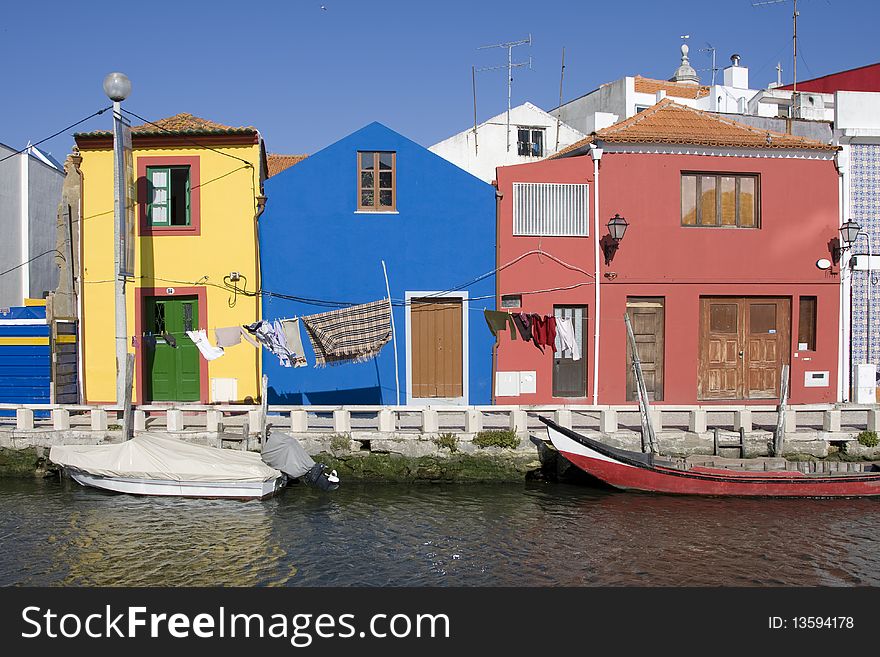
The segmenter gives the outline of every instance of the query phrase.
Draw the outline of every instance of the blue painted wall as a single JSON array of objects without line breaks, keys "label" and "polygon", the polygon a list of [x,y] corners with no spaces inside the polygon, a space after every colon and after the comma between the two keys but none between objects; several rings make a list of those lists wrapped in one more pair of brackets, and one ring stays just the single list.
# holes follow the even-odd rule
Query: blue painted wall
[{"label": "blue painted wall", "polygon": [[[13,307],[4,312],[0,312],[0,338],[19,339],[39,339],[45,345],[17,345],[0,343],[0,403],[50,403],[51,356],[49,342],[49,327],[46,323],[45,307]],[[42,324],[22,325],[13,323],[19,320],[38,321]],[[5,411],[1,415],[13,415],[14,411]]]},{"label": "blue painted wall", "polygon": [[[266,291],[308,298],[361,304],[386,297],[381,261],[385,259],[394,307],[402,404],[406,402],[406,337],[404,300],[406,291],[443,291],[458,287],[495,269],[495,188],[379,123],[372,123],[309,157],[266,181],[267,207],[259,221],[262,288]],[[269,377],[269,402],[275,404],[392,404],[396,402],[393,346],[386,345],[376,360],[315,369],[313,353],[304,329],[302,335],[309,367],[283,369],[273,355],[263,350],[263,370]],[[468,293],[469,345],[469,404],[491,404],[491,351],[494,340],[483,317],[482,309],[494,309],[495,278],[491,276],[461,289]],[[356,213],[357,201],[357,151],[396,151],[397,214]],[[268,320],[325,312],[331,308],[264,295],[263,317]]]}]

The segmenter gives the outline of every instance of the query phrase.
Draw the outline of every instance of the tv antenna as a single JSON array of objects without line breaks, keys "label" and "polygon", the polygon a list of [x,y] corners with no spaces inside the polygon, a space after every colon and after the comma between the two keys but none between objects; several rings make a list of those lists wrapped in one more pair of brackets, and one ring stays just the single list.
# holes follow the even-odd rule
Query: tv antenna
[{"label": "tv antenna", "polygon": [[508,52],[508,61],[506,65],[501,65],[476,69],[479,72],[502,69],[506,68],[508,73],[507,77],[508,97],[507,122],[507,151],[510,152],[510,122],[511,100],[511,92],[513,79],[512,72],[513,69],[525,66],[532,68],[532,59],[530,54],[528,61],[514,63],[512,59],[512,51],[514,47],[525,45],[531,46],[531,36],[530,33],[527,39],[483,46],[479,47],[478,50],[493,48],[505,48]]},{"label": "tv antenna", "polygon": [[[711,60],[712,64],[710,69],[712,73],[712,85],[714,86],[716,82],[716,76],[718,69],[716,65],[716,48],[711,45],[710,43],[706,42],[706,47],[700,49],[700,52],[711,52]],[[708,70],[706,69],[700,69],[703,70]]]},{"label": "tv antenna", "polygon": [[[793,94],[797,92],[797,21],[799,14],[797,7],[798,0],[791,0],[793,3],[793,85]],[[752,2],[752,7],[759,7],[784,3],[790,0],[762,0],[757,2]]]}]

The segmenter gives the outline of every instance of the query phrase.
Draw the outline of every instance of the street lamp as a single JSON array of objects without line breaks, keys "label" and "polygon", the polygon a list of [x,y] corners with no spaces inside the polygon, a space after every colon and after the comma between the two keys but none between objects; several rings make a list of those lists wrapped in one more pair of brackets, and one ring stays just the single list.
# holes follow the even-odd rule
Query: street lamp
[{"label": "street lamp", "polygon": [[127,232],[128,191],[126,187],[129,175],[126,157],[126,147],[131,151],[130,134],[127,123],[122,119],[121,102],[131,93],[131,81],[122,72],[112,72],[103,79],[103,87],[105,94],[113,101],[114,167],[114,237],[115,315],[116,393],[116,405],[124,405],[126,398],[126,366],[128,357],[127,342],[127,323],[125,295],[126,274],[133,274],[133,262],[128,262],[126,242]]},{"label": "street lamp", "polygon": [[610,219],[606,226],[608,228],[610,239],[606,238],[602,240],[602,246],[605,257],[605,263],[607,267],[610,263],[619,247],[619,244],[622,240],[629,224],[625,218],[616,213],[614,217]]},{"label": "street lamp", "polygon": [[851,220],[847,220],[839,229],[843,248],[849,248],[856,240],[861,230],[861,226],[857,223]]}]

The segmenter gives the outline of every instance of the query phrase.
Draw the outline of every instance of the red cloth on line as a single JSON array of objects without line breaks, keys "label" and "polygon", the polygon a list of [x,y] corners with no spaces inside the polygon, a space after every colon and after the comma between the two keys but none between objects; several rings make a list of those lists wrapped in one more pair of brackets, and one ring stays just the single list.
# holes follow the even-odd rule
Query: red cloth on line
[{"label": "red cloth on line", "polygon": [[533,338],[536,346],[549,346],[555,349],[556,327],[556,320],[554,316],[541,316],[532,314],[533,330]]}]

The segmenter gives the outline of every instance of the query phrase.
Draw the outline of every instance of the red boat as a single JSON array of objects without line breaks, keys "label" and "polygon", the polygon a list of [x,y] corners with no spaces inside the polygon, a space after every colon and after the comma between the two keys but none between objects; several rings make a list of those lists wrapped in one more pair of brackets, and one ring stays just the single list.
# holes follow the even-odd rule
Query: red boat
[{"label": "red boat", "polygon": [[880,471],[873,465],[871,471],[855,473],[804,473],[797,471],[744,471],[698,466],[681,466],[653,455],[613,448],[562,426],[546,418],[539,417],[547,426],[549,438],[554,446],[566,459],[590,475],[618,489],[659,493],[718,496],[811,497],[818,498],[880,496]]}]

